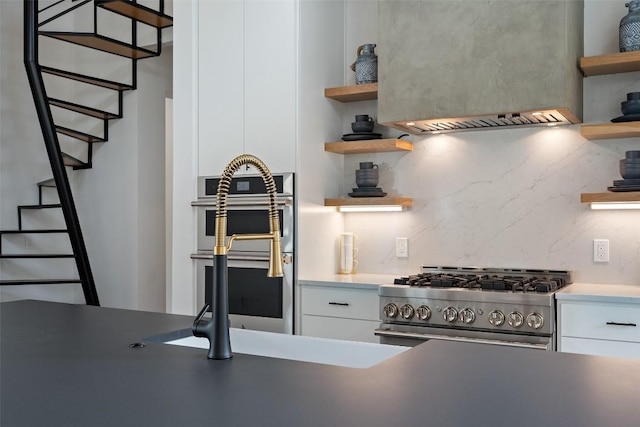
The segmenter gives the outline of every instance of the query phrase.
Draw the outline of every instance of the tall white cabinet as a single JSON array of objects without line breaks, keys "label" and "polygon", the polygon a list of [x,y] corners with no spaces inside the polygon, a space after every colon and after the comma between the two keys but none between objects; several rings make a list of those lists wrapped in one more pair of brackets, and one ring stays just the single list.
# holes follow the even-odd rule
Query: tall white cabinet
[{"label": "tall white cabinet", "polygon": [[199,4],[198,63],[199,96],[198,103],[198,130],[199,134],[198,175],[213,175],[221,173],[228,162],[239,154],[247,153],[255,155],[264,161],[272,172],[294,172],[296,163],[297,30],[298,2],[291,0],[248,0],[240,1],[218,0],[201,0]]}]

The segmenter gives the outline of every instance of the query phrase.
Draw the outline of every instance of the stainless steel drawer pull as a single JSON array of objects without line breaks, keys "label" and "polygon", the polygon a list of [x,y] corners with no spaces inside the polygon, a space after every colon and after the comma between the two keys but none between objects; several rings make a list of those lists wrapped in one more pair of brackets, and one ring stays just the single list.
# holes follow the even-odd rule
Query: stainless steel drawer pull
[{"label": "stainless steel drawer pull", "polygon": [[610,322],[606,322],[607,325],[627,326],[637,327],[636,326],[638,325],[635,323],[628,323]]},{"label": "stainless steel drawer pull", "polygon": [[329,305],[345,306],[349,306],[349,303],[333,302],[329,302]]}]

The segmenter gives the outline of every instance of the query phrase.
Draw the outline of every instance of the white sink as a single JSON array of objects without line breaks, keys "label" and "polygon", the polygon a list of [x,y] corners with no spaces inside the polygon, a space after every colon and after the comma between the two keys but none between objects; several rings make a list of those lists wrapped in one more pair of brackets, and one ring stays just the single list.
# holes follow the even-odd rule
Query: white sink
[{"label": "white sink", "polygon": [[[319,338],[296,335],[291,335],[241,329],[230,328],[230,339],[233,353],[253,355],[355,368],[367,368],[410,349],[409,347]],[[191,336],[165,342],[168,344],[207,349],[210,347],[207,339]]]}]

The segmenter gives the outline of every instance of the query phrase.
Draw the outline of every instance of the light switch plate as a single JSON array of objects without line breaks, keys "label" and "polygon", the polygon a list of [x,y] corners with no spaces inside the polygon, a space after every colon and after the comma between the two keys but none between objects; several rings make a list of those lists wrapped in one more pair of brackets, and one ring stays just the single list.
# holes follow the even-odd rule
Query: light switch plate
[{"label": "light switch plate", "polygon": [[396,257],[401,258],[407,258],[408,256],[408,238],[404,237],[397,237],[396,240]]}]

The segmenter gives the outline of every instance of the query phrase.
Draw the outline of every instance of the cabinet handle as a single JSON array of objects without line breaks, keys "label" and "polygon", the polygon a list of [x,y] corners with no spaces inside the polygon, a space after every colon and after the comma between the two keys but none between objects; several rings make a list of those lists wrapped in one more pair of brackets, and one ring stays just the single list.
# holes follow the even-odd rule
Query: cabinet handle
[{"label": "cabinet handle", "polygon": [[628,323],[610,322],[606,322],[607,325],[627,326],[637,327],[636,326],[638,325],[635,323]]},{"label": "cabinet handle", "polygon": [[349,303],[333,302],[329,302],[329,305],[345,306],[349,306]]}]

